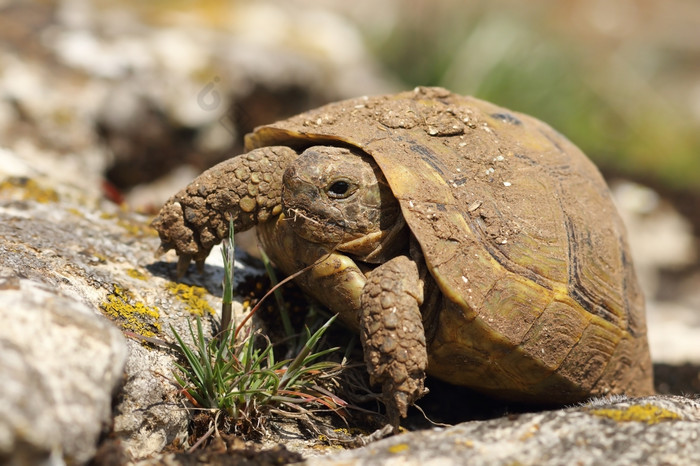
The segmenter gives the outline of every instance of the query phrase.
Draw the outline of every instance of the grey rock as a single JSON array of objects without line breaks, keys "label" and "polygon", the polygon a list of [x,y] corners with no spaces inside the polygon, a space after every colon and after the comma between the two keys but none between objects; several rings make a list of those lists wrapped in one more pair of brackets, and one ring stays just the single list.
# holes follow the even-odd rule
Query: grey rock
[{"label": "grey rock", "polygon": [[0,306],[3,324],[0,328],[0,378],[4,387],[0,391],[0,462],[12,464],[30,464],[49,463],[62,457],[76,463],[85,462],[93,456],[99,435],[110,426],[112,393],[121,380],[126,354],[125,340],[119,331],[105,319],[97,315],[83,303],[57,294],[32,281],[24,279],[6,280],[0,295]]},{"label": "grey rock", "polygon": [[[173,354],[158,347],[144,345],[139,336],[151,336],[172,343],[171,325],[187,340],[189,324],[199,314],[208,333],[219,308],[223,273],[220,254],[212,253],[205,275],[193,274],[185,284],[173,281],[174,253],[162,259],[153,257],[159,241],[154,231],[148,227],[148,218],[101,201],[38,169],[26,165],[12,150],[0,152],[0,314],[4,322],[0,332],[0,375],[4,388],[0,392],[0,461],[12,459],[17,464],[34,464],[35,460],[85,462],[94,454],[99,434],[109,427],[129,458],[147,457],[178,439],[186,440],[189,416],[173,377]],[[245,279],[241,263],[236,263],[236,279]],[[111,413],[113,389],[119,385],[114,409]],[[234,302],[234,310],[240,322],[242,306]],[[130,339],[125,341],[121,332],[129,332]]]},{"label": "grey rock", "polygon": [[638,399],[614,398],[596,400],[587,404],[567,409],[517,415],[485,421],[466,422],[452,427],[408,433],[373,443],[363,448],[307,459],[308,466],[325,465],[362,466],[381,465],[626,465],[685,465],[700,464],[700,403],[693,399],[677,396],[652,396]]},{"label": "grey rock", "polygon": [[172,358],[162,352],[149,349],[137,342],[129,341],[129,357],[126,367],[126,381],[114,421],[114,429],[121,439],[125,451],[130,458],[141,458],[158,452],[178,438],[184,445],[187,435],[187,429],[190,416],[179,398],[175,394],[174,385],[162,384],[164,377],[166,381],[172,376]]},{"label": "grey rock", "polygon": [[[210,16],[197,4],[188,5],[176,14],[165,4],[145,7],[121,3],[117,7],[82,1],[60,0],[53,2],[0,2],[3,23],[13,26],[0,28],[0,111],[0,139],[2,146],[18,152],[33,165],[41,164],[97,195],[104,175],[122,190],[162,177],[183,164],[194,166],[198,173],[238,150],[244,134],[257,125],[279,119],[339,98],[388,91],[395,86],[382,76],[355,26],[323,7],[309,10],[288,5],[221,3],[219,13]],[[172,186],[157,200],[152,194],[128,196],[132,205],[149,206],[160,204],[181,186]]]}]

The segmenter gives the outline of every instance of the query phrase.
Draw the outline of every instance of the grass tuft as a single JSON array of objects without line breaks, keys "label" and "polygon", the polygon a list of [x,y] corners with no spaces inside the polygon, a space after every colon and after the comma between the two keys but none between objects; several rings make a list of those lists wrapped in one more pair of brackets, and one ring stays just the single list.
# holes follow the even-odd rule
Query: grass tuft
[{"label": "grass tuft", "polygon": [[[321,360],[327,355],[339,348],[318,349],[323,336],[336,317],[329,319],[313,333],[307,327],[298,350],[294,357],[276,361],[271,341],[259,331],[253,331],[250,326],[241,332],[245,320],[238,325],[231,325],[231,305],[233,293],[233,229],[231,224],[229,238],[224,243],[223,251],[225,275],[223,284],[222,319],[219,333],[212,337],[206,336],[200,316],[195,317],[196,326],[189,324],[189,343],[171,326],[176,342],[174,347],[181,357],[173,374],[184,395],[195,408],[209,410],[216,425],[222,418],[227,428],[236,433],[262,432],[267,414],[273,411],[281,414],[288,413],[297,417],[316,410],[330,410],[340,413],[347,404],[323,387],[334,381],[344,367],[341,363]],[[252,315],[261,303],[248,313]]]},{"label": "grass tuft", "polygon": [[[174,376],[184,395],[197,408],[224,412],[232,423],[234,432],[246,432],[261,424],[260,419],[272,408],[298,412],[300,407],[307,409],[329,409],[337,411],[344,407],[344,402],[321,389],[324,379],[332,378],[340,372],[342,366],[338,363],[318,360],[338,348],[315,351],[319,341],[335,318],[331,318],[313,334],[307,333],[307,342],[295,358],[275,361],[273,347],[269,340],[258,332],[250,332],[238,342],[233,338],[234,330],[226,329],[216,338],[206,338],[201,319],[196,316],[196,329],[190,324],[189,330],[193,345],[189,344],[171,327],[177,342],[176,346],[182,357],[182,362],[177,364]],[[263,345],[256,344],[256,340],[263,340]]]}]

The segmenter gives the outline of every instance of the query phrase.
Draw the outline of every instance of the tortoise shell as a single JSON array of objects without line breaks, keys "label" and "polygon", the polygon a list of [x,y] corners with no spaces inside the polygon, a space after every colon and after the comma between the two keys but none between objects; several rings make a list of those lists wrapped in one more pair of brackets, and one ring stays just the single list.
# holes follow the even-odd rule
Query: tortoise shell
[{"label": "tortoise shell", "polygon": [[647,344],[643,297],[636,279],[623,226],[601,173],[576,146],[543,122],[475,98],[457,95],[440,88],[420,88],[399,94],[342,101],[261,128],[246,137],[246,150],[279,144],[302,149],[316,144],[355,146],[375,159],[399,202],[408,227],[420,245],[427,269],[442,293],[439,308],[427,321],[429,373],[452,383],[468,386],[497,395],[520,400],[563,402],[579,400],[591,394],[622,393],[643,394],[652,392],[651,364]]}]

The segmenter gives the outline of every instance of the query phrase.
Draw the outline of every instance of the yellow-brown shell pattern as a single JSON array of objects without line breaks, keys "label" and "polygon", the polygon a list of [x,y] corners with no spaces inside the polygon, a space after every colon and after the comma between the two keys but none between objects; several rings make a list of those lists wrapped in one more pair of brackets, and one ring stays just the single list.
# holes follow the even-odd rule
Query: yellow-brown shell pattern
[{"label": "yellow-brown shell pattern", "polygon": [[652,392],[652,373],[647,344],[644,302],[631,261],[625,231],[600,172],[576,146],[543,122],[474,98],[457,95],[440,88],[417,88],[413,91],[387,96],[354,99],[331,104],[260,129],[246,138],[247,149],[282,144],[300,148],[320,144],[346,144],[358,147],[375,159],[400,203],[405,220],[421,246],[429,270],[444,295],[443,306],[434,322],[425,322],[429,334],[430,373],[442,379],[507,397],[535,401],[573,401],[592,394],[618,393],[641,394]]}]

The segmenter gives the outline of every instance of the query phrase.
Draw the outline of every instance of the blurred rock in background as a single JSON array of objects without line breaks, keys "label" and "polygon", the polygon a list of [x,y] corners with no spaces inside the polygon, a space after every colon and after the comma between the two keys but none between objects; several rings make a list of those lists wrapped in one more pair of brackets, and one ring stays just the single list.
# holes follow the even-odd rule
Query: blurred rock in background
[{"label": "blurred rock in background", "polygon": [[[31,157],[43,151],[68,178],[79,172],[76,182],[100,186],[96,179],[103,175],[111,186],[124,193],[137,186],[163,177],[185,164],[193,169],[175,172],[176,184],[183,185],[199,172],[241,150],[242,136],[258,125],[280,119],[326,102],[365,93],[374,94],[395,89],[380,72],[378,63],[368,54],[357,29],[340,15],[323,8],[297,8],[293,5],[250,2],[140,2],[67,0],[52,2],[5,1],[0,6],[0,136],[3,146]],[[166,195],[136,197],[131,201],[136,207],[157,207],[174,189],[170,186]]]}]

